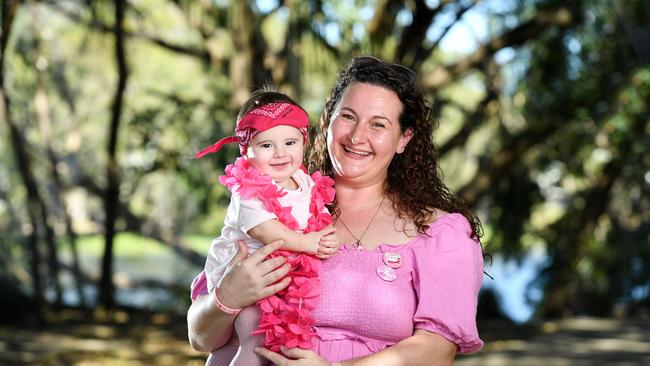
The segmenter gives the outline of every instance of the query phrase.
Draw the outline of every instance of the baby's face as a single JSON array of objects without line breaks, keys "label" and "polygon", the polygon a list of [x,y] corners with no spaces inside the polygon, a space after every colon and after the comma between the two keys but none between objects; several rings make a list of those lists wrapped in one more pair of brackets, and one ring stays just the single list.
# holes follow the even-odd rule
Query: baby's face
[{"label": "baby's face", "polygon": [[272,177],[277,184],[284,186],[294,173],[301,167],[304,147],[303,136],[297,128],[285,125],[281,125],[269,129],[256,135],[248,146],[247,152],[247,156],[252,165],[263,173]]}]

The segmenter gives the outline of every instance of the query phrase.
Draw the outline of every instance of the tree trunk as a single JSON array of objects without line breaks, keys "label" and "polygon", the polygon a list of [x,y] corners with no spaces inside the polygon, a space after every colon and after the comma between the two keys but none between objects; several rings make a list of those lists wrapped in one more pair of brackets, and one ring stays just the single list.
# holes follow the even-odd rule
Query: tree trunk
[{"label": "tree trunk", "polygon": [[[52,195],[53,203],[55,207],[54,212],[64,220],[66,231],[70,246],[72,258],[72,272],[79,301],[80,307],[85,307],[85,303],[82,289],[82,285],[76,241],[77,237],[72,227],[71,219],[67,213],[65,201],[62,197],[62,188],[61,179],[57,169],[58,161],[52,145],[52,128],[48,98],[43,86],[42,75],[42,71],[35,67],[37,78],[35,100],[34,100],[40,131],[50,165],[52,181]],[[55,259],[57,274],[59,269],[58,253],[55,251]]]},{"label": "tree trunk", "polygon": [[29,237],[30,265],[34,295],[36,318],[40,323],[44,323],[44,316],[45,304],[43,288],[40,276],[40,254],[38,248],[38,224],[37,220],[39,208],[44,206],[39,205],[40,197],[38,193],[36,182],[31,171],[29,158],[19,129],[13,122],[11,115],[11,101],[6,91],[4,75],[7,45],[15,13],[20,1],[2,1],[2,13],[0,41],[0,119],[5,121],[9,131],[18,167],[28,195],[28,213],[32,226],[32,230]]},{"label": "tree trunk", "polygon": [[372,18],[366,25],[366,30],[371,46],[370,52],[380,54],[384,44],[393,31],[397,14],[404,6],[403,1],[387,0],[378,0],[375,6],[375,11]]},{"label": "tree trunk", "polygon": [[230,61],[230,67],[229,72],[231,83],[231,105],[232,109],[236,109],[248,99],[253,86],[252,83],[253,70],[252,66],[253,58],[253,35],[251,26],[254,22],[251,10],[247,1],[233,1],[230,6],[229,17],[230,22],[229,27],[234,46],[235,52]]},{"label": "tree trunk", "polygon": [[102,261],[102,271],[100,283],[100,303],[108,309],[114,306],[114,285],[112,277],[113,269],[113,248],[115,232],[115,223],[117,218],[120,180],[117,157],[116,153],[120,118],[122,112],[124,92],[126,88],[128,75],[124,43],[124,37],[122,25],[126,8],[126,0],[115,0],[115,23],[114,27],[116,60],[118,68],[118,82],[112,106],[112,115],[109,130],[109,139],[107,149],[107,186],[104,193],[105,221],[105,248]]}]

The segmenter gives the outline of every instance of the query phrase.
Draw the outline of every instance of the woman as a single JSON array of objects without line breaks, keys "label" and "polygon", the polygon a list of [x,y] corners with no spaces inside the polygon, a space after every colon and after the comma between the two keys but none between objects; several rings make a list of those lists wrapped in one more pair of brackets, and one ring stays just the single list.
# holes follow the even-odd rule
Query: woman
[{"label": "woman", "polygon": [[[337,194],[334,207],[335,225],[343,246],[334,256],[322,263],[320,301],[314,313],[316,334],[312,351],[296,349],[284,350],[281,355],[261,348],[259,353],[277,365],[391,365],[451,365],[456,353],[476,351],[482,347],[475,324],[477,298],[482,276],[482,254],[478,240],[481,228],[476,215],[451,194],[440,178],[432,139],[433,127],[431,112],[411,70],[370,57],[357,57],[342,71],[325,107],[310,158],[310,167],[335,177]],[[236,308],[246,306],[287,286],[287,265],[279,258],[264,260],[265,256],[282,244],[274,243],[246,258],[245,248],[233,261],[235,269],[223,279],[219,290],[220,302]],[[211,296],[199,295],[188,312],[190,340],[196,349],[207,351],[224,346],[231,337],[233,317],[218,310]],[[200,275],[193,287],[193,293],[198,296],[202,288]]]}]

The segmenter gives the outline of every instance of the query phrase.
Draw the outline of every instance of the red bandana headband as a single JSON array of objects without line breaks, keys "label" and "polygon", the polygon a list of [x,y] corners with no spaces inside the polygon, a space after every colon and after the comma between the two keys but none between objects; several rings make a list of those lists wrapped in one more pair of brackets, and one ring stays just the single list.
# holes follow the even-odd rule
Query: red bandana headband
[{"label": "red bandana headband", "polygon": [[307,114],[299,107],[290,103],[283,102],[281,103],[271,103],[254,109],[245,115],[237,124],[234,135],[223,138],[212,145],[195,154],[195,158],[200,158],[208,154],[215,153],[219,151],[224,144],[231,143],[238,143],[240,148],[241,155],[245,155],[249,144],[256,135],[269,129],[281,125],[286,125],[294,127],[300,130],[305,140],[307,139],[307,129],[309,125],[309,120]]}]

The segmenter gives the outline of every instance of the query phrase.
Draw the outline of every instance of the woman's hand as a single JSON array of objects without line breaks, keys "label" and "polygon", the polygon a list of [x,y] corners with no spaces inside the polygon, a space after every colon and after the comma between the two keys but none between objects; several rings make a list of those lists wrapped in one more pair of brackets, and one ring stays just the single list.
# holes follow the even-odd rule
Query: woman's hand
[{"label": "woman's hand", "polygon": [[291,280],[286,276],[290,269],[290,266],[283,257],[266,258],[269,254],[282,247],[283,242],[278,240],[264,246],[248,257],[248,248],[243,241],[238,241],[239,251],[230,264],[231,270],[224,277],[219,285],[219,299],[222,304],[232,308],[242,308],[253,304],[259,300],[274,294],[288,286]]},{"label": "woman's hand", "polygon": [[293,348],[289,349],[282,347],[282,354],[271,351],[265,348],[259,347],[255,349],[256,353],[270,361],[277,366],[331,366],[331,364],[312,351],[298,348]]}]

